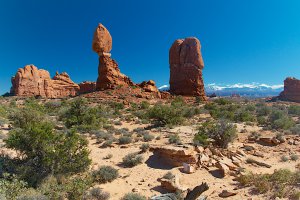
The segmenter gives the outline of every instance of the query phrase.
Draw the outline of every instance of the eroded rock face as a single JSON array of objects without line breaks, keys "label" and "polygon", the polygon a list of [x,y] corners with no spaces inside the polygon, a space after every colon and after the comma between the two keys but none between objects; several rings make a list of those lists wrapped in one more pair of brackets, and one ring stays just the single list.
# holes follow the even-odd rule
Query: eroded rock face
[{"label": "eroded rock face", "polygon": [[300,80],[297,79],[292,77],[288,77],[284,82],[284,91],[282,92],[281,93],[279,97],[281,100],[297,102],[300,102]]},{"label": "eroded rock face", "polygon": [[60,98],[70,96],[76,96],[79,90],[79,86],[72,81],[67,73],[64,72],[60,74],[56,73],[52,80],[48,71],[41,69],[40,70],[33,65],[28,65],[23,68],[20,68],[14,77],[12,77],[12,85],[11,92],[13,95],[26,97],[39,96],[49,98]]},{"label": "eroded rock face", "polygon": [[79,83],[79,87],[80,87],[79,93],[82,94],[90,93],[96,91],[96,82],[85,81],[81,83]]},{"label": "eroded rock face", "polygon": [[131,86],[135,85],[130,79],[130,78],[120,72],[118,65],[115,60],[112,59],[108,56],[100,56],[99,58],[98,77],[96,86],[96,90],[100,90],[113,89],[117,87],[118,86]]},{"label": "eroded rock face", "polygon": [[95,31],[92,46],[93,49],[99,56],[98,77],[96,85],[96,90],[100,90],[113,89],[120,85],[125,86],[131,86],[135,84],[128,78],[128,77],[121,73],[117,63],[116,61],[110,58],[110,52],[112,48],[112,38],[108,30],[101,24],[99,24]]},{"label": "eroded rock face", "polygon": [[175,41],[171,47],[169,51],[170,76],[170,94],[189,96],[198,96],[202,98],[202,101],[206,99],[205,95],[204,86],[202,75],[202,71],[204,64],[200,50],[201,48],[200,42],[197,38],[191,37],[192,38],[180,39]]}]

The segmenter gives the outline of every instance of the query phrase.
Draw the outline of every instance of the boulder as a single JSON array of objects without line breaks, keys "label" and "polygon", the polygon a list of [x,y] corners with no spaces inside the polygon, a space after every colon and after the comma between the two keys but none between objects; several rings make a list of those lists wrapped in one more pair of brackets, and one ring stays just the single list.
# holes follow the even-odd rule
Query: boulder
[{"label": "boulder", "polygon": [[85,81],[81,83],[79,83],[79,87],[80,87],[79,93],[82,94],[90,93],[96,91],[96,82]]},{"label": "boulder", "polygon": [[169,51],[170,76],[170,94],[189,96],[199,96],[202,100],[206,100],[202,75],[202,71],[204,64],[201,53],[201,47],[200,42],[197,38],[191,37],[192,38],[180,39],[175,41],[171,47]]},{"label": "boulder", "polygon": [[109,53],[112,49],[112,38],[108,30],[100,23],[96,29],[94,33],[94,35],[92,43],[92,49],[96,52],[97,52],[99,56],[104,54],[109,55]]},{"label": "boulder", "polygon": [[216,167],[220,170],[222,177],[224,177],[229,174],[230,170],[228,166],[225,164],[221,162],[218,162],[216,165]]},{"label": "boulder", "polygon": [[48,71],[42,69],[38,69],[35,65],[28,65],[23,68],[18,69],[18,71],[14,77],[12,77],[12,84],[11,93],[16,96],[28,97],[32,97],[37,96],[48,98],[60,98],[70,96],[76,96],[79,90],[79,86],[72,81],[67,73],[64,72],[59,75],[58,71],[52,80]]},{"label": "boulder", "polygon": [[287,101],[300,102],[300,80],[297,79],[293,77],[289,77],[284,80],[284,91],[280,93],[279,98],[281,100]]},{"label": "boulder", "polygon": [[153,151],[153,153],[157,155],[165,161],[172,166],[176,167],[180,167],[184,164],[182,163],[189,164],[190,166],[194,166],[197,164],[198,160],[196,151],[195,151],[191,148],[187,149],[181,148],[183,147],[165,146],[161,146],[163,147],[153,147],[149,150]]}]

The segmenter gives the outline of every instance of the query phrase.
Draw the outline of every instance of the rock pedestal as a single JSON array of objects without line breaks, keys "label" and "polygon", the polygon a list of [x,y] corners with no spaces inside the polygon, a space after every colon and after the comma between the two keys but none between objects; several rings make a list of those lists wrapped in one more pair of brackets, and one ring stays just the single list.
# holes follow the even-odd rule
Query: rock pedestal
[{"label": "rock pedestal", "polygon": [[180,39],[175,41],[171,47],[169,53],[170,75],[170,92],[171,94],[187,96],[199,96],[202,100],[206,99],[205,95],[204,86],[202,75],[202,71],[204,64],[200,50],[201,48],[200,42],[197,38],[191,37],[192,38]]},{"label": "rock pedestal", "polygon": [[281,93],[279,97],[281,100],[297,102],[300,102],[300,80],[297,79],[292,77],[289,77],[285,79],[284,84],[284,91],[282,92]]}]

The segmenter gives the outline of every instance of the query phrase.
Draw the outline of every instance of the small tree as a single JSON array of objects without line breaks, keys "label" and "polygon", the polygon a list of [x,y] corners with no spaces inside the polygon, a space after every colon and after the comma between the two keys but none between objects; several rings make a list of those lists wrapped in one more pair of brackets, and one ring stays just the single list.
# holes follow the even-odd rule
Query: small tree
[{"label": "small tree", "polygon": [[11,148],[19,152],[22,156],[20,161],[24,164],[17,166],[18,170],[21,174],[21,176],[31,184],[34,185],[40,180],[50,174],[70,174],[80,172],[86,170],[92,161],[88,158],[89,152],[87,148],[87,140],[73,131],[65,133],[56,132],[54,129],[52,124],[48,122],[41,122],[28,125],[22,129],[16,129],[10,132],[8,137],[5,141],[8,148]]}]

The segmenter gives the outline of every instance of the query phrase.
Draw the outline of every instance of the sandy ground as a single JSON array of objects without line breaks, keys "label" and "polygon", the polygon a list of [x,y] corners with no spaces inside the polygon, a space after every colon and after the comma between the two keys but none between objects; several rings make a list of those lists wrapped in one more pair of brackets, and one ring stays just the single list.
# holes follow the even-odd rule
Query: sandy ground
[{"label": "sandy ground", "polygon": [[[181,167],[172,168],[161,160],[153,158],[152,152],[143,153],[144,160],[143,164],[138,165],[132,168],[126,168],[121,165],[122,158],[129,153],[140,152],[139,147],[143,142],[140,141],[136,143],[127,145],[120,145],[116,144],[112,147],[106,148],[102,148],[97,144],[95,139],[88,137],[89,143],[89,148],[91,152],[90,156],[92,160],[92,170],[96,169],[100,166],[105,165],[109,165],[118,169],[120,177],[112,182],[98,186],[111,194],[111,199],[114,200],[120,199],[125,194],[131,192],[137,192],[149,197],[163,193],[168,193],[160,185],[157,179],[162,177],[165,174],[170,171],[180,177],[180,182],[183,187],[189,188],[193,188],[203,182],[208,182],[210,189],[202,194],[209,196],[209,199],[223,199],[218,196],[223,190],[233,191],[239,193],[235,196],[227,198],[237,200],[250,199],[254,200],[269,199],[265,196],[251,193],[251,188],[240,188],[232,175],[223,178],[219,178],[212,173],[214,167],[209,170],[203,168],[197,169],[195,173],[191,174],[186,174],[181,172]],[[243,163],[243,167],[248,171],[258,173],[272,173],[275,169],[286,168],[294,170],[299,161],[280,162],[281,155],[290,155],[293,153],[300,154],[300,145],[290,145],[286,142],[275,147],[265,146],[255,143],[249,144],[264,155],[264,158],[255,157],[247,154],[247,158],[254,158],[259,161],[262,161],[271,165],[271,168],[264,168]],[[156,136],[161,136],[161,140],[154,140],[148,143],[151,145],[164,145],[168,143],[168,135],[174,133],[178,133],[183,143],[187,145],[192,141],[193,136],[197,131],[197,126],[182,126],[172,129],[167,129],[164,131],[150,131],[150,133]],[[274,136],[275,133],[268,131],[263,131],[260,127],[254,126],[249,126],[242,124],[237,124],[238,131],[245,129],[246,133],[239,133],[237,138],[234,143],[230,145],[229,149],[234,150],[241,149],[250,133],[254,131],[259,132],[265,136]],[[116,128],[128,128],[131,132],[134,128],[146,126],[132,123],[127,123],[123,122],[121,126],[116,126]],[[0,149],[10,154],[15,152],[9,151],[3,147],[3,141],[0,139]],[[4,136],[8,132],[7,127],[2,127],[1,130]],[[114,156],[109,159],[103,159],[108,153]]]}]

